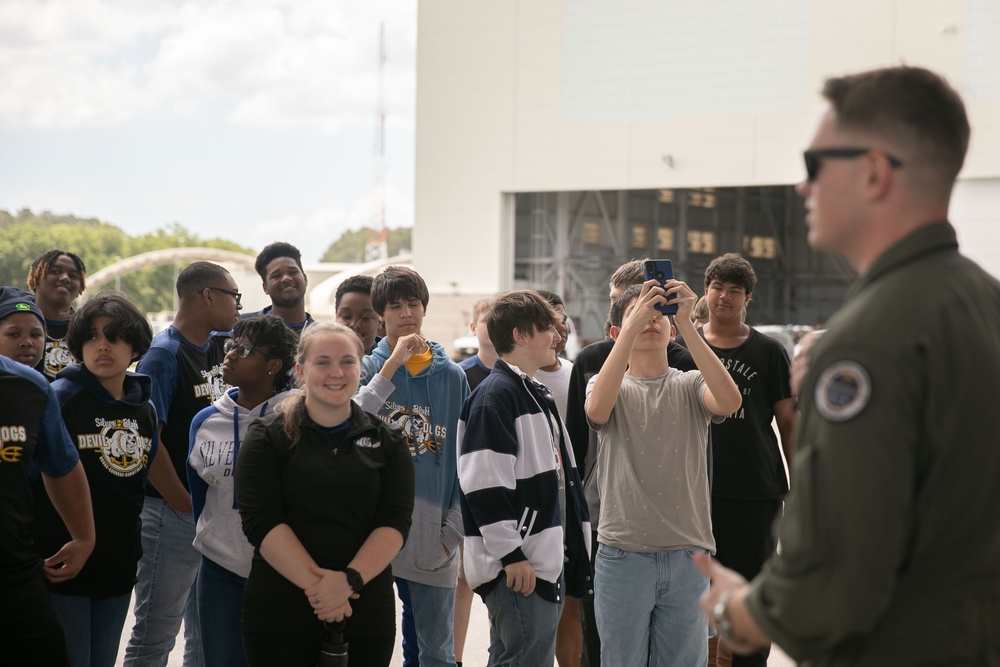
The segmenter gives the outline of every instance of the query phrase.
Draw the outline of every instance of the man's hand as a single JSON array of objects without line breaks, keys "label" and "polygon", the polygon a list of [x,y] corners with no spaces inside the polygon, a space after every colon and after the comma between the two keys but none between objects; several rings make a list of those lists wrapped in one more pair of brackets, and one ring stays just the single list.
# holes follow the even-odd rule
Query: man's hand
[{"label": "man's hand", "polygon": [[536,574],[529,562],[526,560],[508,565],[504,568],[506,575],[507,583],[507,587],[514,591],[522,594],[526,597],[531,595],[534,592],[536,583]]},{"label": "man's hand", "polygon": [[665,293],[658,280],[649,280],[644,283],[637,299],[622,324],[621,331],[619,338],[623,337],[627,338],[638,337],[646,327],[649,322],[663,317],[662,313],[654,307],[658,305],[663,306],[666,302]]},{"label": "man's hand", "polygon": [[54,584],[67,581],[75,577],[83,567],[93,550],[95,543],[77,539],[73,539],[62,547],[57,553],[43,561],[43,574],[49,582]]},{"label": "man's hand", "polygon": [[721,565],[707,554],[696,554],[693,559],[698,570],[710,579],[710,588],[701,598],[700,606],[707,617],[710,626],[715,627],[715,608],[723,594],[728,594],[729,598],[725,613],[731,625],[730,633],[721,637],[735,653],[746,655],[769,644],[769,639],[760,631],[747,609],[744,599],[749,591],[749,586],[745,578],[738,573]]},{"label": "man's hand", "polygon": [[43,574],[51,584],[63,582],[76,576],[82,568],[92,552],[96,542],[96,531],[93,516],[89,486],[82,462],[77,461],[73,468],[66,474],[60,477],[51,477],[42,472],[42,479],[48,496],[70,534],[70,540],[55,554],[43,562]]},{"label": "man's hand", "polygon": [[698,298],[688,285],[681,281],[671,279],[665,282],[665,291],[666,295],[669,300],[664,302],[672,305],[677,304],[677,310],[675,316],[675,322],[683,321],[686,322],[691,322],[691,315]]},{"label": "man's hand", "polygon": [[420,333],[412,333],[399,338],[389,358],[395,360],[400,365],[404,364],[414,355],[424,352],[427,348],[426,340]]},{"label": "man's hand", "polygon": [[413,333],[401,337],[396,341],[396,345],[392,348],[392,352],[380,371],[380,374],[390,381],[396,371],[403,365],[413,356],[424,352],[428,346],[425,338],[420,333]]}]

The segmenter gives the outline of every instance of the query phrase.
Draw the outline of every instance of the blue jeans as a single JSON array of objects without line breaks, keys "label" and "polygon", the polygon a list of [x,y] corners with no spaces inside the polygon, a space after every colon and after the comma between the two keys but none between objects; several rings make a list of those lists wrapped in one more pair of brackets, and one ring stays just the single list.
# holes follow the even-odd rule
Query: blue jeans
[{"label": "blue jeans", "polygon": [[708,581],[694,566],[692,556],[704,549],[694,548],[645,553],[630,552],[601,543],[598,548],[596,560],[595,605],[598,628],[601,639],[601,662],[604,667],[631,667],[636,665],[689,667],[703,667],[707,662],[707,620],[699,607],[699,599],[708,587]]},{"label": "blue jeans", "polygon": [[206,665],[213,667],[246,667],[247,663],[243,648],[242,614],[245,579],[207,558],[202,556],[197,578],[197,597],[203,652]]},{"label": "blue jeans", "polygon": [[454,655],[453,628],[455,589],[431,586],[396,578],[398,594],[402,604],[402,647],[405,667],[456,667]]},{"label": "blue jeans", "polygon": [[201,555],[192,545],[195,533],[195,526],[192,515],[178,512],[161,499],[146,497],[141,515],[141,537],[143,553],[138,565],[138,580],[135,590],[135,622],[126,651],[124,666],[129,667],[165,667],[183,618],[185,629],[184,667],[199,667],[203,664],[195,585]]},{"label": "blue jeans", "polygon": [[556,632],[563,604],[550,602],[533,593],[527,597],[508,588],[505,578],[501,578],[484,598],[491,626],[490,633],[491,639],[488,667],[530,667],[554,664]]},{"label": "blue jeans", "polygon": [[119,596],[100,598],[52,593],[52,601],[63,622],[71,667],[114,667],[118,652],[123,627],[127,616],[131,593]]}]

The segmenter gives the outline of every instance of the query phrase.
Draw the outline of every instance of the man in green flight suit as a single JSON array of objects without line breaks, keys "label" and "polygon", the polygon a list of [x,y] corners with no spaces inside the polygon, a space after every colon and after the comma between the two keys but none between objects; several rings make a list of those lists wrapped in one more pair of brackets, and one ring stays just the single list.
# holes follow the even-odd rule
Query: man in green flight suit
[{"label": "man in green flight suit", "polygon": [[701,605],[723,637],[736,651],[747,651],[771,639],[804,666],[1000,665],[1000,283],[959,252],[955,232],[947,220],[951,190],[964,161],[970,130],[962,99],[940,77],[922,68],[893,67],[828,80],[822,93],[829,104],[805,157],[808,178],[798,187],[806,202],[810,246],[843,256],[861,276],[813,350],[800,397],[794,483],[779,530],[781,550],[751,583],[704,556],[698,566],[713,582]]}]

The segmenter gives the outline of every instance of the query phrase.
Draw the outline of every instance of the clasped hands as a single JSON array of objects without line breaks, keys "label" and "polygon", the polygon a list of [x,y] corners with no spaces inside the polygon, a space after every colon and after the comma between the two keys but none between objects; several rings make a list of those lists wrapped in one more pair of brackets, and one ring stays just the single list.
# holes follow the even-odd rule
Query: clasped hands
[{"label": "clasped hands", "polygon": [[322,621],[335,622],[341,621],[352,614],[350,600],[359,598],[359,594],[353,592],[348,583],[345,572],[321,568],[313,563],[310,567],[311,571],[318,579],[315,583],[303,590],[316,616]]}]

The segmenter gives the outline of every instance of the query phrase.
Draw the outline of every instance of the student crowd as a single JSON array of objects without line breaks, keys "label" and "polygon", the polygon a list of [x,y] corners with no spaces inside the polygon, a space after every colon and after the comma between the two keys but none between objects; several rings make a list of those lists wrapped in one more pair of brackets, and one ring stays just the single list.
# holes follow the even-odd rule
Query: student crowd
[{"label": "student crowd", "polygon": [[[114,666],[131,599],[136,602],[124,665],[164,665],[184,621],[186,666],[313,665],[344,641],[351,666],[388,666],[396,643],[396,603],[402,603],[401,645],[405,666],[461,666],[473,595],[482,597],[490,622],[490,666],[766,665],[771,639],[807,665],[1000,664],[1000,539],[975,507],[995,508],[1000,424],[990,402],[1000,391],[1000,284],[958,253],[946,206],[969,140],[962,100],[941,78],[920,68],[896,67],[829,80],[823,94],[830,105],[805,156],[809,243],[844,256],[862,278],[793,376],[785,347],[745,323],[757,280],[750,262],[731,252],[708,263],[701,299],[685,281],[652,279],[640,259],[626,262],[610,277],[607,337],[566,361],[567,311],[559,295],[541,289],[504,292],[476,303],[470,324],[480,351],[459,365],[421,331],[430,296],[424,280],[411,267],[389,266],[374,277],[349,277],[336,292],[336,321],[315,321],[305,310],[306,277],[298,249],[281,241],[264,247],[255,264],[272,306],[243,315],[239,285],[221,265],[196,261],[178,274],[176,319],[158,335],[124,293],[105,291],[72,308],[87,283],[84,260],[58,248],[32,262],[25,290],[0,287],[0,649],[3,665]],[[941,372],[962,377],[961,406],[942,400]],[[910,313],[919,294],[934,312]],[[772,525],[783,514],[780,555]],[[987,494],[985,503],[965,502],[967,493]],[[797,486],[790,492],[783,454]]]}]

